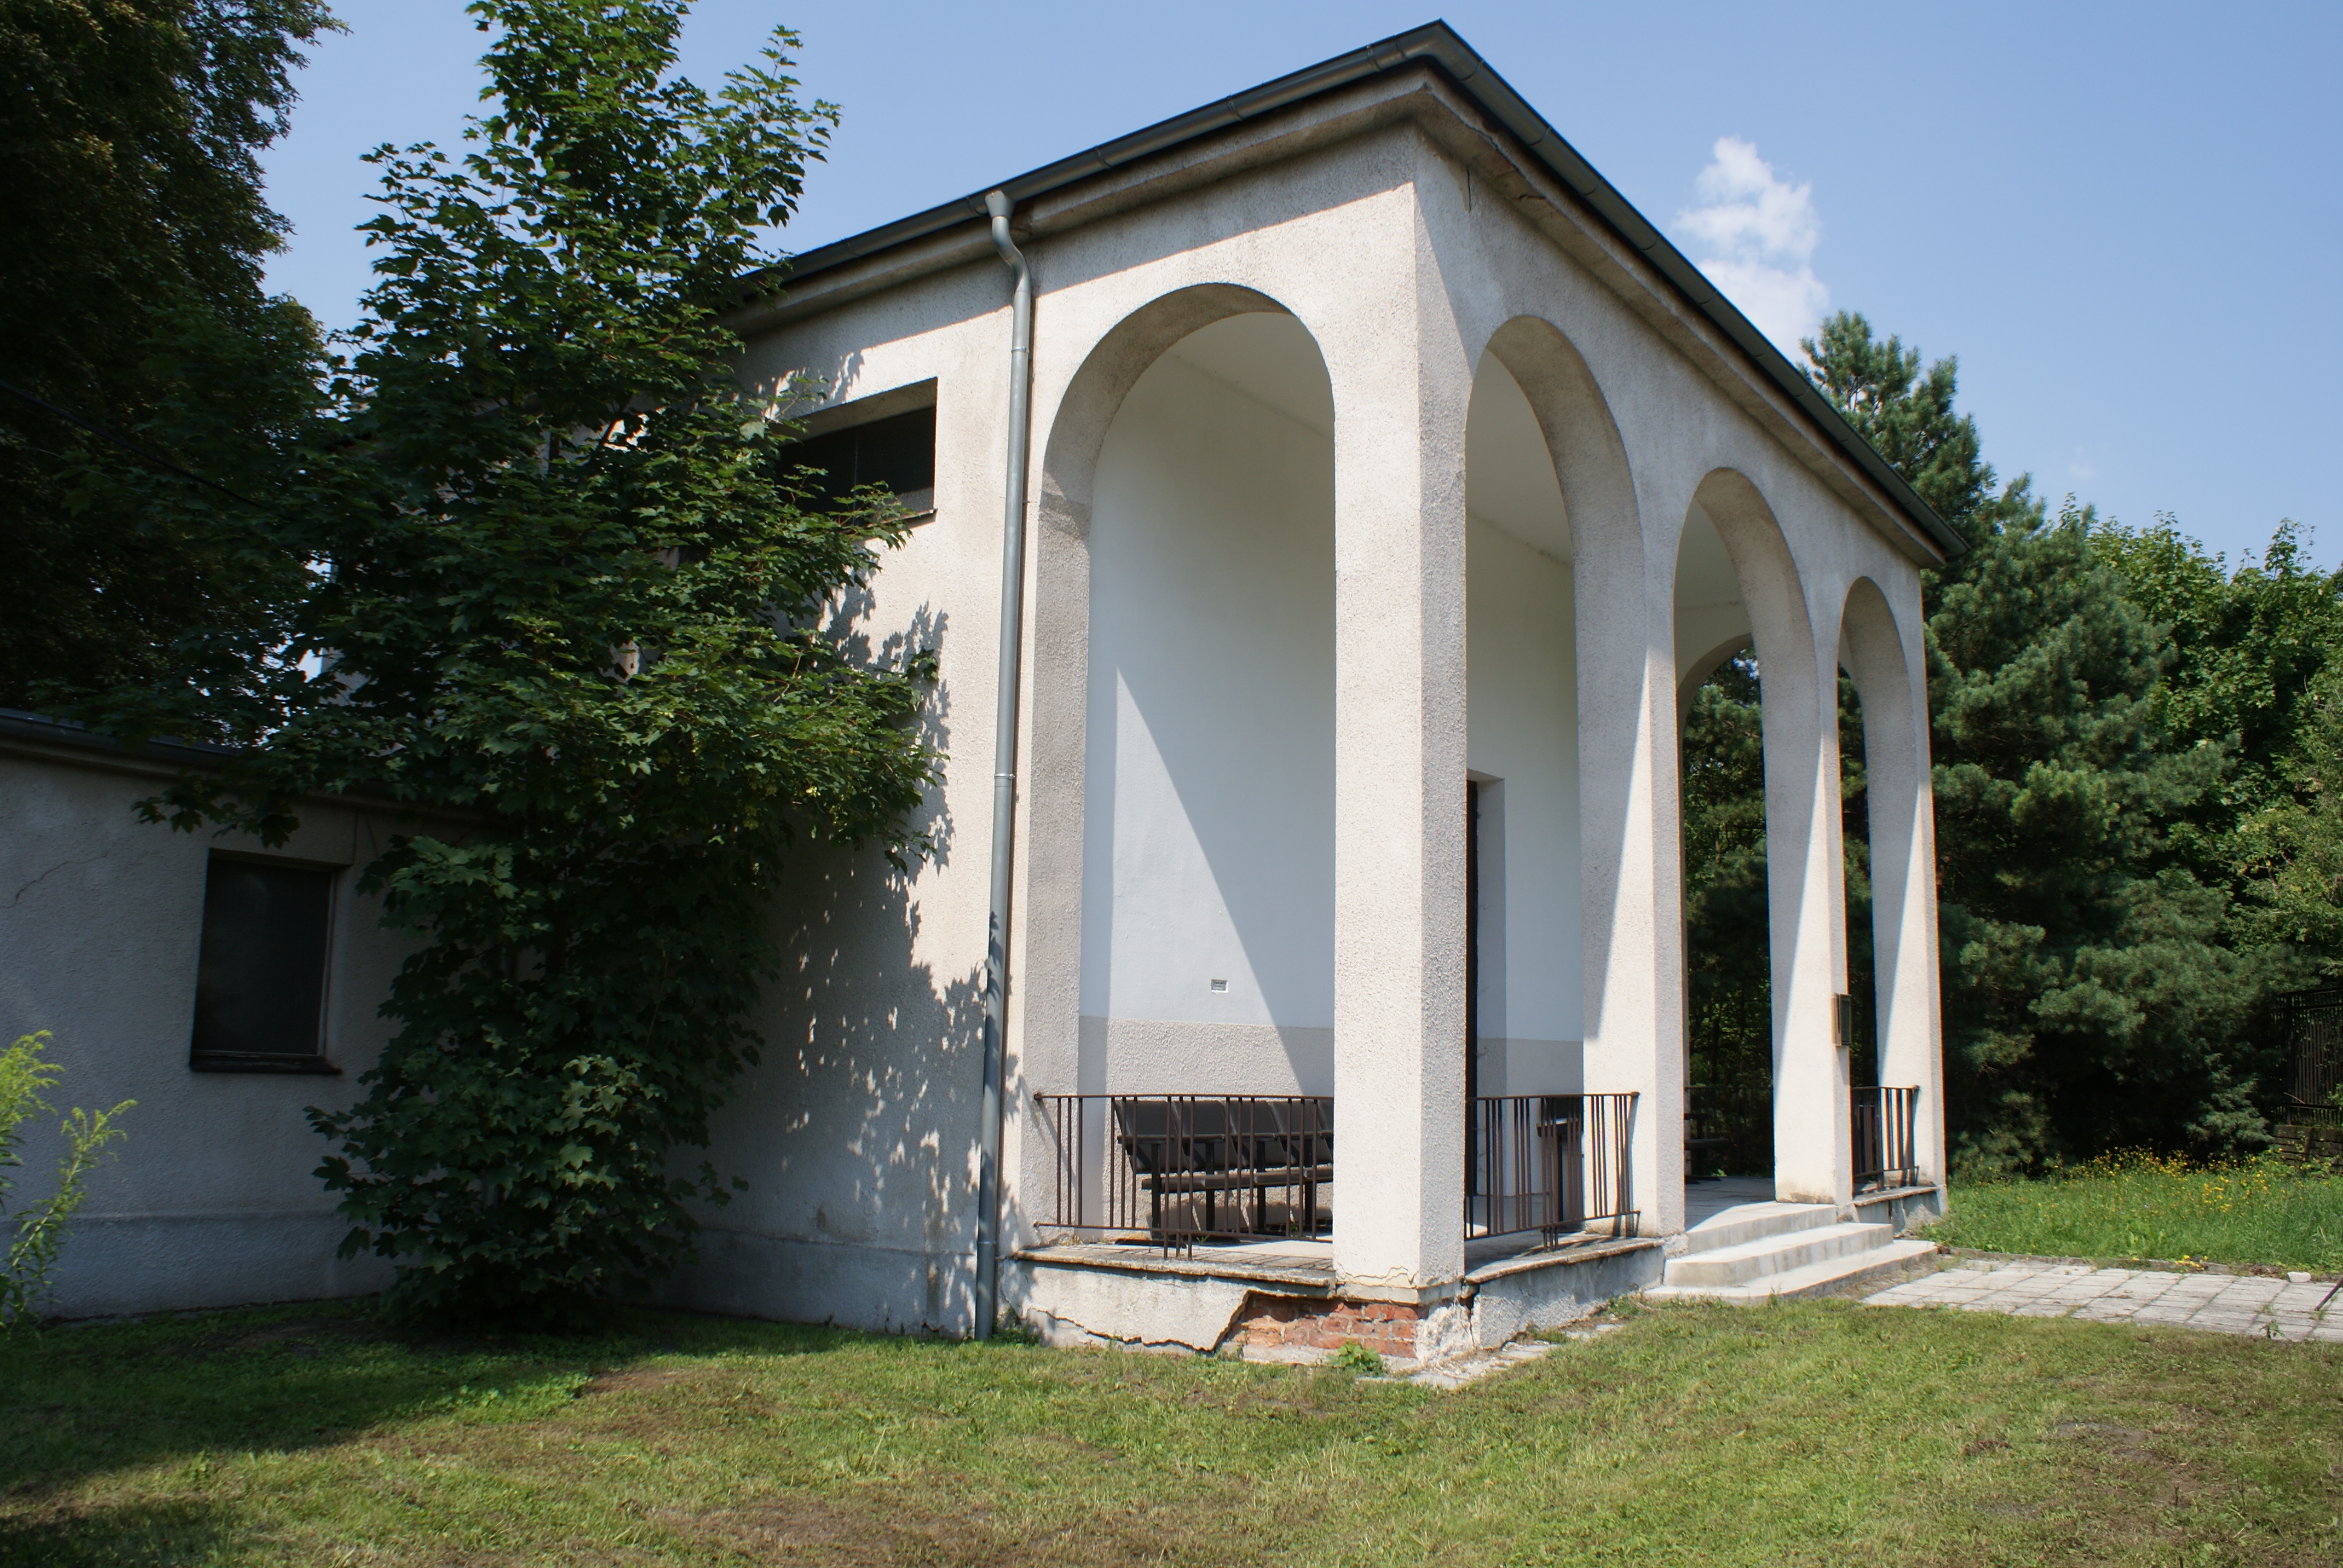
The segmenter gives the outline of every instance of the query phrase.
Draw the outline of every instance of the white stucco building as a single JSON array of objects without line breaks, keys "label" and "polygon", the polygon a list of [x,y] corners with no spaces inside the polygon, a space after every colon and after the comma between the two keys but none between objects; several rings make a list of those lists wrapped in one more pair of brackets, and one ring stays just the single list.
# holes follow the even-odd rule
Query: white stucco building
[{"label": "white stucco building", "polygon": [[[765,1057],[720,1118],[714,1159],[751,1184],[711,1225],[679,1301],[759,1315],[966,1333],[991,1287],[979,1254],[990,857],[1008,845],[997,1302],[1054,1336],[1195,1345],[1360,1337],[1403,1355],[1498,1338],[1642,1285],[1759,1292],[1903,1257],[1885,1239],[1914,1207],[1940,1206],[1943,1161],[1935,901],[1918,575],[1959,542],[1718,292],[1451,32],[1429,26],[1001,186],[1031,286],[1030,367],[1012,359],[1011,285],[981,195],[800,257],[783,302],[743,319],[749,377],[827,383],[814,431],[932,429],[932,515],[883,568],[862,616],[870,636],[931,638],[942,658],[931,722],[952,760],[931,809],[946,852],[907,879],[875,859],[808,858],[779,914],[791,976],[764,1004]],[[188,1046],[210,846],[131,819],[151,768],[17,724],[0,743],[6,904],[0,1030],[54,1029],[78,1101],[139,1099],[128,1157],[107,1172],[66,1265],[69,1310],[116,1311],[364,1290],[376,1276],[331,1257],[338,1232],[300,1108],[346,1095],[386,1030],[372,1014],[394,957],[347,883],[382,825],[361,806],[323,804],[287,856],[334,879],[321,1073],[193,1071]],[[1687,1195],[1678,735],[1685,697],[1726,657],[1753,642],[1762,660],[1775,1035],[1774,1192]],[[1879,1077],[1838,1044],[1847,980],[1835,678],[1844,668],[1861,691],[1871,809]],[[1013,704],[1001,703],[1004,543],[1017,566]],[[1021,458],[1023,548],[1004,539],[1006,477]],[[1012,834],[991,830],[994,772],[1014,770]],[[1011,387],[1030,375],[1030,439],[1017,442]],[[992,768],[1001,711],[1014,714],[1012,768]]]}]

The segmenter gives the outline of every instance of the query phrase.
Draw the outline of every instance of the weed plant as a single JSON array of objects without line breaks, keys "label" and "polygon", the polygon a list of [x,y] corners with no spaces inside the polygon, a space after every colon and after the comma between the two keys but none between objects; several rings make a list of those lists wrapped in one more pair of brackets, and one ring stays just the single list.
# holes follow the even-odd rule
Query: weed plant
[{"label": "weed plant", "polygon": [[2329,1166],[2294,1167],[2269,1156],[2245,1161],[2193,1162],[2182,1157],[2124,1151],[2036,1179],[1953,1184],[1949,1216],[1929,1233],[1947,1244],[1996,1251],[2100,1259],[2185,1260],[2327,1271],[2343,1269],[2343,1171]]}]

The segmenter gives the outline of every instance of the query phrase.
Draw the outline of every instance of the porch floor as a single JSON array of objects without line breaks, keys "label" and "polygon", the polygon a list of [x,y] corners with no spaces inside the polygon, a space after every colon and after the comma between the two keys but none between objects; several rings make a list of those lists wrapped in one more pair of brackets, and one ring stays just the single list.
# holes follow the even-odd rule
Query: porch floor
[{"label": "porch floor", "polygon": [[1199,1244],[1189,1254],[1140,1242],[1061,1241],[1020,1250],[1014,1256],[1027,1261],[1100,1268],[1131,1272],[1249,1280],[1331,1293],[1337,1281],[1330,1242],[1277,1239],[1246,1243]]},{"label": "porch floor", "polygon": [[1726,1177],[1685,1184],[1685,1221],[1687,1229],[1697,1229],[1728,1211],[1745,1206],[1774,1203],[1775,1183],[1770,1177]]},{"label": "porch floor", "polygon": [[[1266,1240],[1260,1242],[1199,1244],[1188,1255],[1141,1243],[1062,1241],[1019,1251],[1015,1255],[1022,1261],[1151,1273],[1252,1280],[1333,1292],[1338,1282],[1331,1242],[1297,1240]],[[1655,1239],[1614,1236],[1608,1229],[1564,1236],[1548,1247],[1533,1232],[1468,1240],[1463,1253],[1467,1278],[1475,1280],[1532,1268],[1560,1265],[1660,1245]]]}]

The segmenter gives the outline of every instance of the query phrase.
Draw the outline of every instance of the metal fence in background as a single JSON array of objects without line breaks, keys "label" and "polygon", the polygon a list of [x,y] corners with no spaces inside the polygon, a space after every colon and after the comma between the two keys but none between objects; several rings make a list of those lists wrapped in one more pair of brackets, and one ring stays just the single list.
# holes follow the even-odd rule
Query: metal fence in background
[{"label": "metal fence in background", "polygon": [[2283,1118],[2289,1124],[2306,1127],[2343,1128],[2343,988],[2295,992],[2285,999],[2285,1028],[2289,1057]]}]

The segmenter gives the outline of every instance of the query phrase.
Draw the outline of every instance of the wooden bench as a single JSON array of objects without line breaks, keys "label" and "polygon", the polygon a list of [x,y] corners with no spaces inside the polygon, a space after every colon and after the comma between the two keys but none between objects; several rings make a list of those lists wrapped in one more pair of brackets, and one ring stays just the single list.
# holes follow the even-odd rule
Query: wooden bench
[{"label": "wooden bench", "polygon": [[1231,1234],[1284,1234],[1268,1227],[1269,1189],[1298,1186],[1302,1191],[1299,1233],[1314,1236],[1318,1228],[1317,1189],[1332,1179],[1331,1101],[1316,1097],[1117,1097],[1111,1100],[1114,1139],[1150,1198],[1151,1227],[1159,1237],[1165,1233],[1162,1212],[1165,1197],[1200,1196],[1204,1210],[1202,1233],[1219,1233],[1218,1201],[1222,1193],[1252,1191],[1254,1196],[1253,1225]]}]

